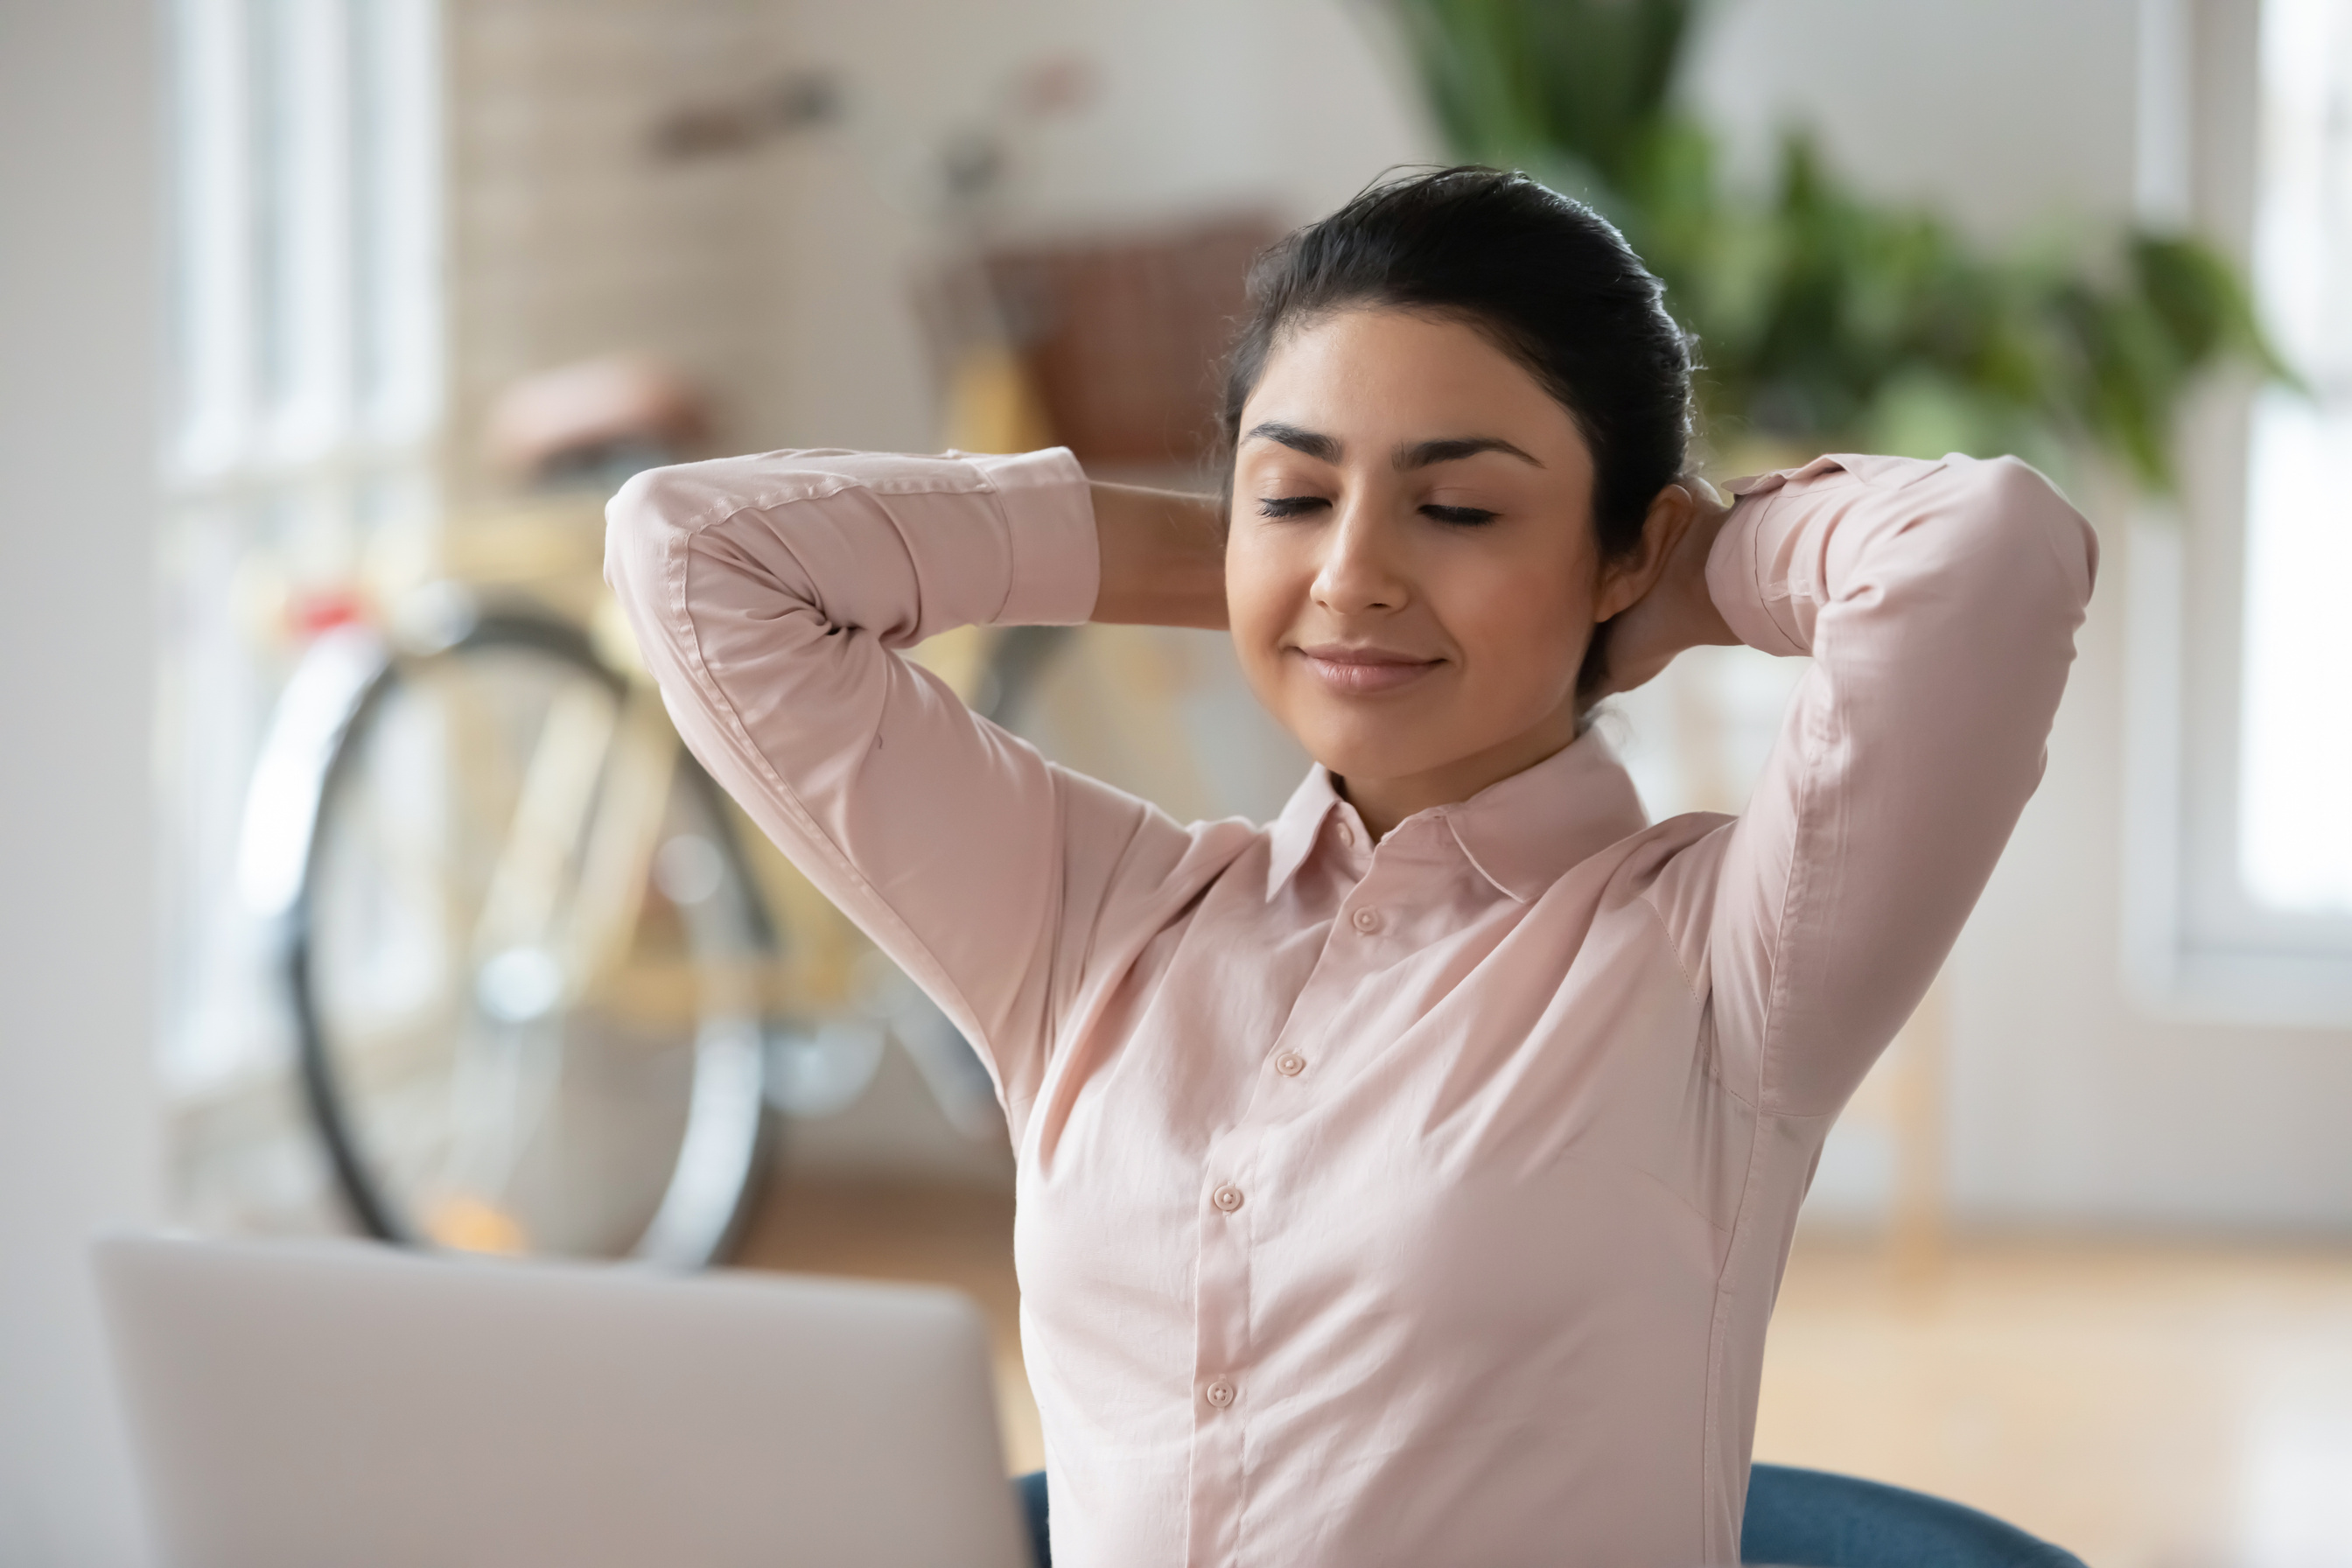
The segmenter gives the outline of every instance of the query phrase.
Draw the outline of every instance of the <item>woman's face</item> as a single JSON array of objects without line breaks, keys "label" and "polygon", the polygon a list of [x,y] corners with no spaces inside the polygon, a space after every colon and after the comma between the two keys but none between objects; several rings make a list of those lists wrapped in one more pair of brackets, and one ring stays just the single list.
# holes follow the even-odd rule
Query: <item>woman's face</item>
[{"label": "woman's face", "polygon": [[1357,309],[1318,321],[1279,341],[1241,416],[1225,568],[1230,624],[1239,656],[1257,696],[1312,755],[1342,778],[1360,810],[1380,795],[1387,826],[1412,810],[1462,798],[1561,749],[1576,735],[1576,679],[1596,622],[1625,607],[1623,574],[1602,569],[1591,517],[1592,458],[1570,415],[1520,366],[1471,325],[1391,309]]}]

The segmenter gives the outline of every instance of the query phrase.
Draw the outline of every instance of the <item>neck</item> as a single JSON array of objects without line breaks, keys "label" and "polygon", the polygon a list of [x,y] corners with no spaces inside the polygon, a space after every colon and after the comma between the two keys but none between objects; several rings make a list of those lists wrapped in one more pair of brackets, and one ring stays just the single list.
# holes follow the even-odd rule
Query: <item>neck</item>
[{"label": "neck", "polygon": [[1339,793],[1354,806],[1374,841],[1384,838],[1397,825],[1421,811],[1465,801],[1488,787],[1549,758],[1571,744],[1580,731],[1574,700],[1533,728],[1489,748],[1419,773],[1391,777],[1373,777],[1360,773],[1332,777]]}]

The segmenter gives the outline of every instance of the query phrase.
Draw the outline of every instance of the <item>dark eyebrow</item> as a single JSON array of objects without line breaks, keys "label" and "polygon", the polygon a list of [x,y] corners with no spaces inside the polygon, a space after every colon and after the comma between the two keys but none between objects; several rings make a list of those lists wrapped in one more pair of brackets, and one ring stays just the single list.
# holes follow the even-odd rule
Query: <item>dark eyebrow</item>
[{"label": "dark eyebrow", "polygon": [[1411,470],[1490,452],[1497,452],[1511,456],[1538,468],[1544,467],[1538,460],[1513,444],[1496,437],[1464,437],[1432,440],[1400,448],[1396,458],[1396,467],[1401,470]]},{"label": "dark eyebrow", "polygon": [[1334,437],[1278,422],[1265,422],[1254,426],[1247,434],[1247,438],[1267,438],[1324,462],[1337,463],[1342,451],[1340,443]]},{"label": "dark eyebrow", "polygon": [[[1514,444],[1497,437],[1457,437],[1428,440],[1400,448],[1394,462],[1399,470],[1412,470],[1491,452],[1507,454],[1541,469],[1542,463]],[[1340,442],[1329,436],[1278,422],[1263,422],[1247,432],[1247,438],[1267,438],[1324,462],[1337,463],[1344,451]]]}]

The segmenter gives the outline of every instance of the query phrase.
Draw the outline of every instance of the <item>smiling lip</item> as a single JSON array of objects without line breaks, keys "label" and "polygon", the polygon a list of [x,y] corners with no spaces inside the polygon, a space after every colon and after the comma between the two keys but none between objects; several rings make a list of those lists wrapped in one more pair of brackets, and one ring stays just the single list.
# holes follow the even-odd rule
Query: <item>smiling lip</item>
[{"label": "smiling lip", "polygon": [[1399,689],[1428,674],[1443,661],[1377,647],[1320,645],[1295,649],[1328,689],[1346,695],[1373,695]]}]

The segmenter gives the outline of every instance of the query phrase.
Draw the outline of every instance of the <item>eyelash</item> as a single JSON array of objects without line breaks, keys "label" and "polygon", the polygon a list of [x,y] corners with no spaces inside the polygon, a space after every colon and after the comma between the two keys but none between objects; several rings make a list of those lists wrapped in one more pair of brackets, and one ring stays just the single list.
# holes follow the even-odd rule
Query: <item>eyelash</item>
[{"label": "eyelash", "polygon": [[[1423,514],[1437,521],[1458,527],[1474,527],[1492,521],[1498,514],[1485,509],[1428,505],[1420,509]],[[1260,515],[1271,519],[1283,519],[1299,516],[1328,502],[1319,496],[1263,498],[1258,503]]]},{"label": "eyelash", "polygon": [[1280,519],[1298,516],[1314,508],[1326,504],[1320,497],[1273,497],[1262,499],[1259,502],[1260,515],[1273,519]]}]

